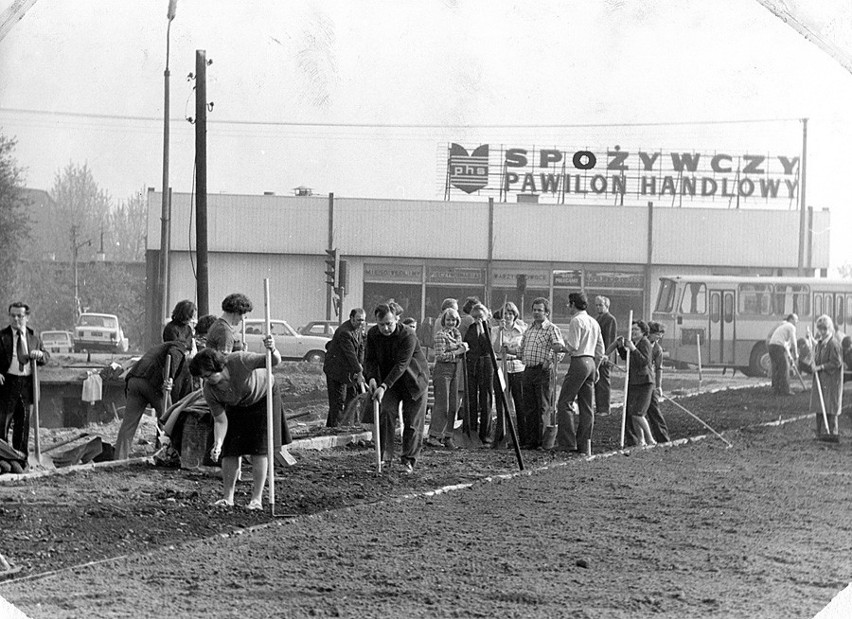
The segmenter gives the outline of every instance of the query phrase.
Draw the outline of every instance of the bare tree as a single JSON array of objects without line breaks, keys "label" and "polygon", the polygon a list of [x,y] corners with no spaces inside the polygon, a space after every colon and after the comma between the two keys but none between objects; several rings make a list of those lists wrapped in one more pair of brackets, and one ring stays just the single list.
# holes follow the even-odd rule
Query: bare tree
[{"label": "bare tree", "polygon": [[[23,169],[18,166],[14,154],[16,140],[0,134],[0,282],[5,282],[4,289],[15,277],[24,245],[30,237],[30,221],[26,208],[28,204],[24,191],[24,178]],[[6,290],[5,294],[12,294],[14,290]]]}]

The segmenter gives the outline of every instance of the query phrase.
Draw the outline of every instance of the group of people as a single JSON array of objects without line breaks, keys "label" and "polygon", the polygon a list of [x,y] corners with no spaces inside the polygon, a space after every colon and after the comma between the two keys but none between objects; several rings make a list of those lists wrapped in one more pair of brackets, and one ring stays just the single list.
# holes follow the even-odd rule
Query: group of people
[{"label": "group of people", "polygon": [[[815,414],[817,439],[832,442],[839,442],[838,418],[842,404],[843,375],[844,365],[852,368],[852,339],[836,330],[830,316],[824,314],[818,317],[815,323],[815,333],[805,341],[803,355],[799,351],[803,348],[796,339],[796,326],[800,320],[795,313],[790,313],[771,333],[767,342],[767,348],[770,359],[772,388],[776,394],[785,396],[794,394],[788,382],[791,366],[797,371],[802,366],[813,374],[814,380],[810,401],[810,412]],[[802,363],[801,356],[806,356],[808,360]]]},{"label": "group of people", "polygon": [[[631,338],[617,338],[617,321],[609,311],[609,298],[602,296],[595,298],[596,319],[587,314],[588,301],[584,293],[569,294],[568,312],[571,318],[566,335],[550,320],[550,301],[539,297],[531,302],[532,322],[527,325],[514,302],[506,302],[493,313],[476,297],[468,297],[460,309],[457,299],[445,298],[433,330],[434,366],[432,372],[434,402],[425,444],[431,447],[458,448],[453,432],[461,415],[465,432],[475,435],[483,445],[498,448],[507,444],[507,417],[514,408],[520,446],[525,449],[542,449],[546,428],[557,424],[555,450],[582,452],[592,435],[595,416],[610,413],[610,373],[615,353],[625,359],[630,349],[627,443],[641,445],[669,440],[667,427],[660,411],[662,352],[659,341],[665,331],[660,324],[635,321]],[[391,304],[376,309],[377,326],[365,333],[366,311],[357,307],[328,343],[324,368],[328,386],[329,408],[327,426],[336,426],[359,389],[367,392],[371,379],[385,380],[385,375],[367,362],[374,358],[370,343],[380,356],[388,353],[376,345],[385,342],[369,333],[391,335],[381,329],[385,310],[397,317],[402,309]],[[400,325],[413,352],[397,358],[397,362],[421,379],[417,382],[417,404],[423,377],[428,386],[428,366],[419,359],[423,356],[413,326]],[[554,402],[557,364],[565,354],[571,358],[558,400]],[[414,425],[405,427],[403,433],[421,434],[424,411],[413,417]],[[402,459],[413,467],[417,452],[404,439]],[[392,423],[396,413],[391,402],[387,408],[387,419]],[[574,404],[579,408],[579,422],[575,424]],[[496,397],[505,387],[506,397]]]}]

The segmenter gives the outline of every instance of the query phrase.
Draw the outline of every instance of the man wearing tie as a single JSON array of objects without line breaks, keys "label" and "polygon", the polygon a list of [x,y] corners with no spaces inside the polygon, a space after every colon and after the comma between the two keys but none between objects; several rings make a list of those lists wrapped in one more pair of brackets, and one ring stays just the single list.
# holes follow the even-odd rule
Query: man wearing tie
[{"label": "man wearing tie", "polygon": [[49,353],[43,350],[42,342],[27,325],[30,310],[28,305],[22,302],[14,302],[9,307],[10,326],[0,331],[0,429],[3,440],[8,441],[10,427],[13,428],[11,446],[27,455],[29,438],[29,420],[33,403],[33,374],[32,361],[43,366],[49,359]]}]

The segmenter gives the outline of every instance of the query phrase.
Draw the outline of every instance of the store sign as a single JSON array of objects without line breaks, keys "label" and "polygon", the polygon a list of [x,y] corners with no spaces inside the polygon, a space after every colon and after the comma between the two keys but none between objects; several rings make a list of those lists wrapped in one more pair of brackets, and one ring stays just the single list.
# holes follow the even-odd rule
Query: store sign
[{"label": "store sign", "polygon": [[530,271],[495,267],[492,271],[492,286],[499,288],[517,288],[519,275],[526,275],[526,287],[534,289],[545,290],[549,288],[549,273],[540,271]]},{"label": "store sign", "polygon": [[561,199],[572,196],[610,198],[617,196],[632,196],[643,199],[679,196],[688,200],[722,199],[794,200],[799,196],[799,157],[731,152],[637,151],[622,150],[620,146],[595,148],[547,148],[480,145],[470,150],[454,142],[447,149],[446,174],[448,185],[469,194],[477,191],[501,195],[533,194]]},{"label": "store sign", "polygon": [[641,273],[629,273],[607,272],[586,271],[586,278],[585,287],[589,289],[611,288],[612,289],[642,289],[644,285],[644,275]]},{"label": "store sign", "polygon": [[579,270],[555,270],[553,273],[553,283],[554,287],[565,288],[578,288],[582,286],[582,272]]},{"label": "store sign", "polygon": [[438,266],[431,266],[427,268],[426,282],[432,284],[464,284],[480,286],[484,285],[484,269],[480,268],[446,267]]},{"label": "store sign", "polygon": [[421,266],[405,266],[381,264],[364,264],[364,282],[395,282],[420,284],[422,281],[422,275],[423,271]]}]

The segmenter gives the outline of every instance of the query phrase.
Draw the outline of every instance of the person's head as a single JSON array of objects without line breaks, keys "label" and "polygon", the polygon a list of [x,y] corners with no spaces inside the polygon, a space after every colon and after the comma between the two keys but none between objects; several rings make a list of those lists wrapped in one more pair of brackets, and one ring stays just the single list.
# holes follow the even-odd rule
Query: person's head
[{"label": "person's head", "polygon": [[815,325],[816,329],[822,339],[824,337],[828,334],[833,332],[833,323],[831,318],[828,315],[824,314],[817,318]]},{"label": "person's head", "polygon": [[470,309],[469,313],[475,321],[480,321],[485,320],[488,316],[489,312],[485,305],[481,303],[475,303]]},{"label": "person's head", "polygon": [[846,335],[842,340],[841,345],[843,350],[846,351],[852,348],[852,336],[851,336]]},{"label": "person's head", "polygon": [[220,383],[224,377],[222,373],[225,367],[225,354],[211,348],[205,348],[200,351],[191,359],[189,367],[191,375],[197,377],[204,379],[211,385],[215,385]]},{"label": "person's head", "polygon": [[598,314],[603,314],[609,311],[610,303],[610,299],[605,296],[600,295],[595,297],[595,307]]},{"label": "person's head", "polygon": [[440,319],[440,323],[442,327],[446,328],[453,327],[457,327],[460,322],[460,317],[458,311],[454,308],[450,307],[445,309],[442,313]]},{"label": "person's head", "polygon": [[504,307],[503,312],[502,318],[510,325],[517,319],[520,313],[516,304],[512,302],[507,302]]},{"label": "person's head", "polygon": [[206,336],[207,333],[212,325],[217,319],[215,315],[211,314],[207,314],[199,318],[195,328],[195,332],[197,336]]},{"label": "person's head", "polygon": [[658,341],[662,339],[665,333],[665,327],[658,322],[649,322],[648,327],[649,331],[648,336],[651,341]]},{"label": "person's head", "polygon": [[390,336],[395,332],[399,318],[394,309],[388,304],[379,304],[374,311],[374,315],[377,321],[377,326],[380,333],[385,336]]},{"label": "person's head", "polygon": [[568,305],[569,311],[577,312],[586,310],[588,303],[585,293],[581,292],[574,292],[569,294],[568,299]]},{"label": "person's head", "polygon": [[244,294],[238,293],[232,293],[224,298],[221,306],[223,312],[237,316],[242,317],[253,310],[253,304]]},{"label": "person's head", "polygon": [[532,301],[531,308],[533,318],[535,322],[542,323],[550,314],[550,304],[548,299],[544,297],[537,297]]},{"label": "person's head", "polygon": [[631,329],[631,339],[636,341],[649,334],[649,326],[645,321],[637,320],[632,322]]},{"label": "person's head", "polygon": [[21,330],[26,328],[30,311],[29,306],[25,303],[18,301],[9,304],[8,311],[10,324],[13,330]]},{"label": "person's head", "polygon": [[197,308],[195,303],[190,300],[182,300],[176,304],[171,315],[173,321],[179,324],[189,324],[196,314]]},{"label": "person's head", "polygon": [[415,330],[417,329],[417,321],[415,318],[411,317],[407,317],[402,320],[403,325],[412,329]]},{"label": "person's head", "polygon": [[352,326],[357,329],[361,327],[365,323],[366,319],[366,311],[362,308],[355,308],[350,311],[349,320]]},{"label": "person's head", "polygon": [[798,320],[798,316],[794,313],[792,313],[787,315],[785,319],[786,321],[791,323],[794,325],[798,324],[799,318]]},{"label": "person's head", "polygon": [[398,303],[393,299],[389,299],[386,304],[394,313],[398,317],[404,312],[404,308]]},{"label": "person's head", "polygon": [[451,308],[458,311],[458,303],[457,299],[453,298],[445,298],[441,304],[441,312],[449,308]]},{"label": "person's head", "polygon": [[479,298],[475,296],[467,297],[467,298],[462,308],[462,312],[466,314],[470,314],[473,307],[480,302]]}]

